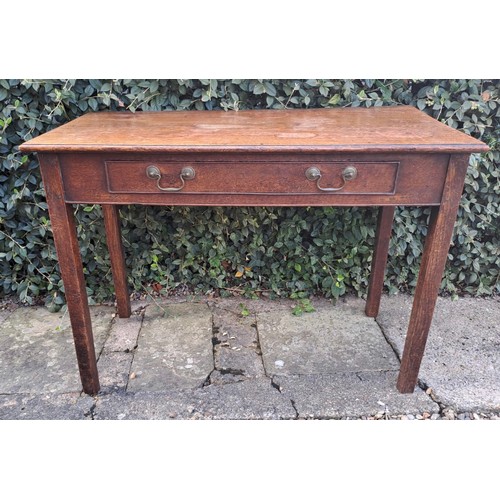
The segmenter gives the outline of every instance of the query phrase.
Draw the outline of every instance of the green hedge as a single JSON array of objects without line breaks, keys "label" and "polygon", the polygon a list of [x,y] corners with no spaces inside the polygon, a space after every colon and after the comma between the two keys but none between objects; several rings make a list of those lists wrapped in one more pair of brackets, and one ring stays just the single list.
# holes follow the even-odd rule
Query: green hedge
[{"label": "green hedge", "polygon": [[[442,293],[490,295],[500,292],[499,169],[499,142],[500,130],[499,80],[62,80],[0,80],[0,277],[2,294],[17,296],[28,304],[42,300],[51,308],[58,308],[64,301],[59,272],[36,155],[23,156],[16,147],[22,142],[87,112],[101,110],[165,110],[278,108],[348,106],[413,105],[449,125],[488,143],[491,152],[472,156],[442,288]],[[263,291],[282,296],[301,297],[314,293],[337,297],[350,290],[362,296],[366,289],[375,231],[376,211],[368,208],[199,208],[143,207],[135,206],[122,208],[124,242],[131,289],[141,292],[154,290],[166,293],[188,285],[191,291],[204,292],[215,289],[222,293]],[[386,282],[389,291],[412,290],[415,284],[429,209],[411,208],[397,209]],[[95,302],[111,299],[113,290],[100,206],[77,206],[76,211],[89,296]]]}]

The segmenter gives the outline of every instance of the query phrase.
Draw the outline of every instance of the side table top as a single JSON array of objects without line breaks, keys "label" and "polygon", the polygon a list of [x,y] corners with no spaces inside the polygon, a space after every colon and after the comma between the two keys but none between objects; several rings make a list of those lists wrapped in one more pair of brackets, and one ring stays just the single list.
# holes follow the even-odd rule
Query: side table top
[{"label": "side table top", "polygon": [[385,106],[385,107],[222,111],[190,111],[118,112],[105,111],[89,113],[30,140],[20,146],[22,152],[178,152],[182,151],[245,152],[361,152],[434,152],[467,153],[488,151],[488,146],[482,142],[444,124],[411,106]]}]

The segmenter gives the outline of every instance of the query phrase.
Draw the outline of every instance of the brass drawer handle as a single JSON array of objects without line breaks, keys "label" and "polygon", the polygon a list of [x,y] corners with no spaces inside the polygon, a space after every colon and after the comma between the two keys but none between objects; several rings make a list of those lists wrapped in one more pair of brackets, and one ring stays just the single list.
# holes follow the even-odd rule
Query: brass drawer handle
[{"label": "brass drawer handle", "polygon": [[185,180],[191,180],[195,178],[195,170],[191,167],[184,167],[181,171],[179,177],[181,181],[181,185],[178,187],[161,187],[160,183],[162,175],[158,167],[154,165],[151,165],[146,168],[146,173],[147,177],[153,179],[157,179],[157,186],[159,190],[171,192],[179,191],[183,189],[185,185]]},{"label": "brass drawer handle", "polygon": [[341,186],[336,188],[329,188],[321,187],[319,183],[322,177],[320,169],[316,167],[311,167],[306,170],[305,175],[307,179],[312,181],[316,181],[319,190],[329,192],[338,191],[344,188],[347,181],[351,181],[357,177],[357,169],[353,166],[348,166],[343,170],[342,174],[342,178],[343,182]]}]

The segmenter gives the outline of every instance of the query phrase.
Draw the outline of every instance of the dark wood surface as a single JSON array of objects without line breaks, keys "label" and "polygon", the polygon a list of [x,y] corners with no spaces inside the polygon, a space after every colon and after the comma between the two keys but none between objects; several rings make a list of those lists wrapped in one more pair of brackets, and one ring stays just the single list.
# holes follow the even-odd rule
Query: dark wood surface
[{"label": "dark wood surface", "polygon": [[433,315],[453,232],[454,224],[460,200],[465,177],[468,165],[468,155],[452,155],[444,188],[441,207],[432,207],[430,219],[415,292],[414,300],[405,343],[397,385],[398,389],[403,393],[412,392],[417,382],[418,374],[424,351]]},{"label": "dark wood surface", "polygon": [[125,319],[131,315],[131,310],[130,299],[127,282],[127,278],[124,252],[121,237],[120,221],[118,209],[117,205],[103,205],[102,208],[106,234],[107,243],[110,256],[113,278],[115,285],[115,291],[118,316]]},{"label": "dark wood surface", "polygon": [[375,247],[372,260],[371,270],[365,312],[368,317],[375,317],[378,315],[384,281],[385,271],[387,260],[393,221],[395,210],[394,206],[380,208],[378,217]]},{"label": "dark wood surface", "polygon": [[[376,316],[379,309],[394,211],[397,205],[424,205],[433,206],[397,386],[401,392],[412,392],[415,388],[449,247],[470,153],[489,150],[485,144],[446,126],[412,107],[395,107],[338,109],[175,112],[91,113],[29,141],[19,147],[24,152],[39,152],[41,168],[74,337],[83,389],[91,395],[99,391],[99,384],[90,317],[71,203],[102,203],[119,314],[122,318],[131,315],[118,209],[123,204],[245,206],[380,206],[380,212],[366,308],[367,315]],[[312,167],[319,169],[321,180],[310,180],[305,173]],[[347,167],[356,169],[357,176],[346,182],[343,176]],[[195,178],[185,180],[181,171],[186,167],[193,169]],[[149,166],[157,167],[161,179],[148,177]]]},{"label": "dark wood surface", "polygon": [[100,388],[94,346],[92,326],[85,283],[72,206],[65,203],[63,195],[63,185],[57,156],[40,154],[39,158],[49,211],[56,250],[64,286],[64,291],[71,323],[81,380],[84,391],[89,394],[96,394]]},{"label": "dark wood surface", "polygon": [[54,152],[73,151],[82,152],[91,151],[166,152],[181,151],[262,151],[281,152],[286,151],[363,152],[390,151],[450,152],[476,152],[488,150],[484,144],[435,120],[417,109],[409,106],[392,106],[388,107],[275,110],[207,111],[118,112],[90,113],[29,141],[20,147],[22,151],[47,151]]},{"label": "dark wood surface", "polygon": [[[59,157],[65,186],[65,200],[74,203],[96,203],[225,206],[326,206],[431,205],[439,204],[450,154],[404,153],[333,153],[329,154],[301,153],[261,154],[237,153],[178,154],[104,153],[59,153]],[[344,190],[331,193],[318,190],[316,182],[307,180],[305,174],[308,167],[317,166],[324,174],[320,185],[334,187],[340,184],[340,172],[349,165],[358,166],[358,178],[345,184]],[[163,192],[158,189],[156,181],[147,177],[146,168],[150,165],[157,165],[164,174],[160,185],[178,185],[179,174],[183,166],[192,166],[196,172],[195,180],[186,181],[184,189],[173,193]]]}]

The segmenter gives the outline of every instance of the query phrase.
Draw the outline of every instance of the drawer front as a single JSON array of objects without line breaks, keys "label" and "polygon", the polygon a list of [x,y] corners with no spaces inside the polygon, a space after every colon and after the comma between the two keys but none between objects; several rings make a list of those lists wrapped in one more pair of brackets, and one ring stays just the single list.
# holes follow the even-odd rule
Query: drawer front
[{"label": "drawer front", "polygon": [[[441,201],[449,160],[448,154],[368,154],[364,153],[327,155],[306,153],[252,154],[229,153],[211,154],[180,153],[171,155],[134,153],[117,155],[106,153],[67,153],[58,155],[65,192],[65,200],[69,203],[108,203],[119,204],[227,206],[362,206],[385,205],[438,205]],[[194,176],[183,173],[186,168],[193,169]],[[353,176],[352,166],[356,171]]]},{"label": "drawer front", "polygon": [[396,190],[399,166],[399,162],[381,161],[382,162],[364,161],[270,162],[205,162],[123,160],[117,161],[105,161],[105,170],[108,193],[153,194],[167,193],[171,195],[177,194],[218,195],[228,194],[281,196],[290,195],[354,195],[394,194]]}]

